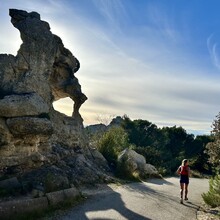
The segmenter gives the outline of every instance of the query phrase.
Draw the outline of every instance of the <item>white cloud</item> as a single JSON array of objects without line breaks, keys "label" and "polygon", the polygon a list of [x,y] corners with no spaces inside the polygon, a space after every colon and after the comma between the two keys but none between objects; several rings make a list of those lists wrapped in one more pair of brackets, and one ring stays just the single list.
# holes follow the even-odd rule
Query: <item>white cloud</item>
[{"label": "white cloud", "polygon": [[220,59],[219,55],[220,49],[218,43],[216,43],[216,41],[212,38],[214,38],[214,34],[211,34],[207,39],[207,45],[210,55],[212,61],[215,66],[220,70]]}]

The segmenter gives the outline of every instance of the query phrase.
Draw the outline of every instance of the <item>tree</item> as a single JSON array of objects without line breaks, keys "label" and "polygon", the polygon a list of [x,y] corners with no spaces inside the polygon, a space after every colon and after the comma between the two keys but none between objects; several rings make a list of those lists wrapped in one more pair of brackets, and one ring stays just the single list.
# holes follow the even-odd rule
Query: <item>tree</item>
[{"label": "tree", "polygon": [[220,169],[220,111],[214,120],[212,127],[213,128],[211,133],[214,141],[213,142],[209,142],[206,146],[206,151],[209,156],[209,161],[216,169],[218,172]]},{"label": "tree", "polygon": [[186,143],[188,144],[190,139],[186,137],[188,137],[188,135],[185,130],[181,127],[178,127],[175,126],[171,127],[166,127],[162,128],[162,131],[166,137],[167,141],[166,145],[163,147],[164,161],[164,165],[168,172],[172,173],[176,171],[177,168],[180,164],[183,158],[184,160],[185,156],[185,151]]},{"label": "tree", "polygon": [[210,179],[209,184],[209,191],[207,193],[203,193],[202,195],[203,199],[206,203],[207,204],[211,206],[211,207],[215,207],[220,206],[220,175],[216,175],[215,177]]},{"label": "tree", "polygon": [[162,133],[160,129],[158,129],[156,125],[146,120],[139,119],[137,120],[132,121],[126,116],[124,116],[124,121],[122,122],[122,126],[126,131],[128,134],[129,140],[132,144],[137,146],[138,147],[144,147],[149,146],[157,148],[159,148],[164,145],[164,138]]},{"label": "tree", "polygon": [[219,173],[220,169],[220,111],[214,120],[212,127],[213,128],[211,133],[212,135],[213,141],[208,143],[206,146],[206,152],[208,153],[209,157],[209,161],[213,166],[214,167],[217,174],[216,176],[210,179],[209,186],[209,190],[208,192],[203,194],[202,196],[204,201],[209,205],[213,207],[215,207],[220,206],[220,177]]},{"label": "tree", "polygon": [[205,151],[207,143],[208,143],[212,141],[212,137],[209,135],[198,135],[190,144],[186,146],[186,158],[190,158],[190,166],[192,169],[193,170],[197,170],[202,173],[211,174],[212,172],[211,164],[208,161],[208,155]]}]

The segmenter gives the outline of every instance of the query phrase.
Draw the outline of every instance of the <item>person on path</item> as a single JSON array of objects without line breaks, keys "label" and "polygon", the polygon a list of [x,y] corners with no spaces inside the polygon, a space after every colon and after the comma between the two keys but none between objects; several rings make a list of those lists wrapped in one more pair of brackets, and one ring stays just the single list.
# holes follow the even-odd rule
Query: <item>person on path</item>
[{"label": "person on path", "polygon": [[181,198],[180,199],[180,203],[183,204],[183,194],[185,190],[185,195],[184,199],[187,200],[188,200],[187,193],[188,195],[188,189],[189,179],[190,169],[188,165],[188,160],[186,159],[185,158],[182,162],[181,167],[180,165],[177,171],[177,172],[180,176],[180,194]]}]

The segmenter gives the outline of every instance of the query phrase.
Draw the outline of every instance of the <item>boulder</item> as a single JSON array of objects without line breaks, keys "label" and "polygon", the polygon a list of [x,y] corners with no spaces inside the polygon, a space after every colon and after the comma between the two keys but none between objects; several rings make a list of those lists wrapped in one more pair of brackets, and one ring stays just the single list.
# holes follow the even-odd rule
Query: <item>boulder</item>
[{"label": "boulder", "polygon": [[145,172],[147,176],[148,175],[152,177],[159,177],[160,179],[161,176],[158,172],[158,171],[153,165],[149,164],[145,164],[144,169],[144,174]]},{"label": "boulder", "polygon": [[156,177],[160,177],[160,175],[157,170],[154,166],[150,164],[146,164],[146,159],[141,155],[137,153],[133,150],[127,148],[123,151],[121,153],[118,158],[117,165],[118,163],[118,172],[123,174],[123,172],[125,176],[132,177],[136,172],[141,178]]}]

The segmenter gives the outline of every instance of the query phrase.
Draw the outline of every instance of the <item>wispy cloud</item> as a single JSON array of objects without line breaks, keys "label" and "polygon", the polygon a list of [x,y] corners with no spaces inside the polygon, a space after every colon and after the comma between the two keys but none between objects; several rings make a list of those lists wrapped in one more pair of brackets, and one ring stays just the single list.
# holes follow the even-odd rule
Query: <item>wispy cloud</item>
[{"label": "wispy cloud", "polygon": [[119,32],[121,32],[120,27],[123,22],[125,22],[127,18],[127,14],[123,4],[123,1],[119,0],[93,0],[93,2],[97,9],[102,15],[108,25],[115,30],[116,30]]},{"label": "wispy cloud", "polygon": [[160,5],[152,2],[152,3],[148,5],[147,14],[148,12],[148,18],[151,22],[154,28],[155,26],[157,30],[157,31],[161,32],[164,37],[175,43],[179,41],[181,38],[181,37],[177,30],[174,18],[173,19],[172,14],[168,13],[167,8],[163,7]]},{"label": "wispy cloud", "polygon": [[207,44],[208,50],[210,54],[211,59],[213,64],[220,70],[220,58],[219,54],[220,50],[219,45],[214,39],[214,35],[216,34],[211,34],[207,39]]}]

